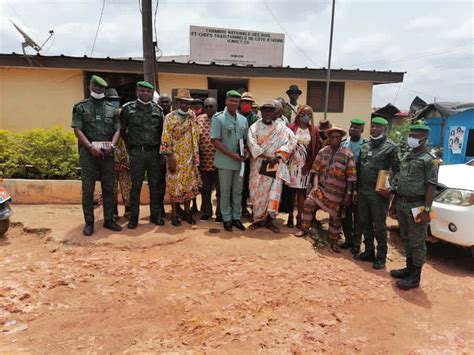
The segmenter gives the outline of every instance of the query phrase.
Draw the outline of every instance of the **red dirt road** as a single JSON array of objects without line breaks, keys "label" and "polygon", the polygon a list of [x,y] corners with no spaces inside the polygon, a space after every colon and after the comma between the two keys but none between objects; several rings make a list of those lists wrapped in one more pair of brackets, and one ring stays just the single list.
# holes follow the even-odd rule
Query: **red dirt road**
[{"label": "red dirt road", "polygon": [[398,237],[392,234],[387,270],[374,271],[368,263],[354,262],[347,252],[337,255],[323,249],[315,249],[309,240],[292,237],[289,229],[283,227],[280,236],[265,230],[210,234],[206,228],[218,226],[213,223],[198,223],[198,229],[171,227],[152,227],[142,220],[138,230],[111,234],[101,228],[98,222],[95,237],[87,239],[81,236],[81,212],[78,206],[15,206],[15,221],[19,222],[0,243],[0,352],[58,353],[163,352],[232,353],[307,353],[316,352],[339,353],[472,353],[474,349],[474,288],[472,262],[469,252],[444,244],[429,246],[429,263],[424,269],[421,289],[404,292],[397,290],[387,271],[402,265]]}]

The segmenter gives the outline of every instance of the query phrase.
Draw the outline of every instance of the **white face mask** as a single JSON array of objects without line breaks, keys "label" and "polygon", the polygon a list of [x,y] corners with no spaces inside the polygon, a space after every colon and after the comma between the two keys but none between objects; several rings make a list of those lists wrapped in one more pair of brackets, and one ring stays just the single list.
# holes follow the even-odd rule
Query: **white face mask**
[{"label": "white face mask", "polygon": [[407,142],[408,146],[413,149],[419,147],[421,145],[422,141],[423,140],[411,137],[408,137]]},{"label": "white face mask", "polygon": [[91,90],[90,91],[90,96],[94,98],[94,99],[98,99],[99,100],[104,98],[105,97],[105,93],[103,93],[99,94]]},{"label": "white face mask", "polygon": [[385,133],[380,134],[379,136],[375,137],[371,135],[370,136],[371,140],[378,140],[382,138],[383,138],[384,134]]},{"label": "white face mask", "polygon": [[148,105],[151,104],[152,101],[151,100],[149,101],[144,101],[139,98],[137,98],[137,101],[144,105]]},{"label": "white face mask", "polygon": [[187,111],[184,111],[180,109],[176,110],[178,111],[178,113],[184,116],[185,115],[187,115]]}]

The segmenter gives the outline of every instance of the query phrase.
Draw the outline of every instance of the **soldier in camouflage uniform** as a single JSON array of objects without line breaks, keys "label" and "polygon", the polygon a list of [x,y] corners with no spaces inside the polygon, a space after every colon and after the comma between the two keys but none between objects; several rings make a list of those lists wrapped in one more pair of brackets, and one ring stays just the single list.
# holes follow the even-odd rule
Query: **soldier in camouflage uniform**
[{"label": "soldier in camouflage uniform", "polygon": [[[390,190],[375,191],[378,174],[380,170],[390,170],[395,178],[399,171],[399,164],[398,149],[395,143],[385,137],[385,129],[388,123],[384,118],[377,117],[371,120],[370,137],[370,141],[361,145],[361,150],[359,158],[357,162],[357,190],[355,199],[358,201],[358,206],[361,229],[364,235],[365,252],[355,256],[355,260],[373,262],[373,268],[379,270],[385,267],[387,252],[387,233],[386,218],[389,204]],[[377,255],[375,252],[374,239],[377,239]],[[356,245],[360,241],[353,241]]]},{"label": "soldier in camouflage uniform", "polygon": [[[395,196],[390,207],[390,217],[398,219],[401,237],[404,241],[406,254],[406,267],[398,270],[391,270],[390,275],[400,280],[395,284],[398,288],[406,290],[419,287],[422,268],[426,260],[426,244],[427,228],[430,221],[430,213],[437,182],[438,164],[436,157],[427,151],[426,144],[430,128],[423,124],[416,124],[411,126],[407,144],[413,149],[401,163],[400,173],[394,183]],[[422,207],[421,213],[414,219],[412,213],[412,208]]]},{"label": "soldier in camouflage uniform", "polygon": [[98,174],[100,177],[104,208],[104,228],[120,232],[122,228],[113,221],[114,207],[114,185],[115,181],[114,160],[114,148],[119,138],[120,122],[115,107],[106,101],[104,91],[107,86],[107,82],[99,76],[93,75],[90,81],[90,97],[74,105],[73,109],[72,126],[79,143],[79,153],[82,183],[82,205],[85,222],[83,233],[86,237],[92,235],[94,231],[94,220],[93,203],[95,184]]},{"label": "soldier in camouflage uniform", "polygon": [[160,226],[165,224],[160,214],[159,189],[161,162],[161,158],[159,151],[163,126],[163,115],[161,107],[156,104],[152,101],[154,87],[151,83],[144,81],[137,82],[137,100],[129,102],[123,106],[120,117],[121,122],[122,136],[127,144],[130,160],[130,168],[132,184],[130,199],[130,217],[128,225],[129,230],[137,227],[139,218],[140,196],[143,181],[146,173],[148,181],[150,197],[150,222]]}]

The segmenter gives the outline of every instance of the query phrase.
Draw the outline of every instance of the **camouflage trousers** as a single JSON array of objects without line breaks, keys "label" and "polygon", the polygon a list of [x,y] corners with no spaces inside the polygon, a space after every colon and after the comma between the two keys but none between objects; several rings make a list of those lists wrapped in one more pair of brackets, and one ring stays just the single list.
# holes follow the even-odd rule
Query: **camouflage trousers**
[{"label": "camouflage trousers", "polygon": [[129,152],[131,181],[130,204],[130,218],[138,218],[139,214],[140,200],[140,196],[143,182],[146,174],[149,187],[150,201],[150,217],[155,218],[159,216],[160,181],[161,159],[158,148],[158,147],[147,151],[144,151],[139,148],[131,148]]},{"label": "camouflage trousers", "polygon": [[375,250],[374,240],[377,240],[377,259],[385,259],[387,255],[387,230],[386,221],[389,203],[389,199],[381,196],[374,192],[375,193],[369,195],[365,194],[359,194],[358,203],[358,207],[361,230],[364,236],[365,251],[371,252]]},{"label": "camouflage trousers", "polygon": [[426,240],[428,224],[415,223],[413,217],[411,210],[413,208],[424,204],[424,201],[412,203],[406,203],[399,200],[397,202],[397,212],[401,238],[404,242],[406,257],[413,259],[413,265],[418,268],[422,267],[426,261],[426,255],[427,253]]},{"label": "camouflage trousers", "polygon": [[114,206],[114,189],[115,179],[114,160],[113,156],[106,159],[94,159],[89,151],[83,147],[80,147],[79,154],[79,158],[81,169],[82,191],[82,205],[85,222],[88,224],[94,223],[94,211],[93,207],[94,199],[94,193],[97,176],[100,177],[103,200],[103,206],[104,220],[113,220]]}]

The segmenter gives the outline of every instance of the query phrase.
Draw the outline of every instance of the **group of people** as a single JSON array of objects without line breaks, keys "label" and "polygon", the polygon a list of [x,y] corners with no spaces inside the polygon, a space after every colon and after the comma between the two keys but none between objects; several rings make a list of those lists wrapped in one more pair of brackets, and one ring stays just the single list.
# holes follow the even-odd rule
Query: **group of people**
[{"label": "group of people", "polygon": [[[85,222],[83,234],[90,237],[94,230],[93,196],[96,178],[100,177],[104,207],[104,227],[119,232],[122,228],[117,222],[117,186],[121,191],[130,230],[138,227],[141,188],[146,174],[150,193],[150,223],[165,225],[164,196],[168,196],[172,207],[170,219],[173,226],[180,226],[182,220],[191,225],[196,224],[193,214],[196,196],[202,195],[201,220],[210,220],[215,213],[216,222],[223,222],[225,231],[246,230],[241,218],[248,217],[253,221],[248,229],[266,228],[278,234],[281,230],[274,222],[279,212],[288,212],[287,227],[294,228],[294,212],[296,204],[296,226],[299,230],[295,235],[301,237],[307,235],[312,224],[317,223],[316,212],[321,209],[329,214],[329,235],[331,250],[349,249],[356,260],[371,262],[374,269],[384,269],[387,255],[387,213],[399,221],[401,235],[405,242],[407,264],[405,269],[391,271],[392,276],[400,279],[396,285],[403,289],[418,287],[422,268],[426,258],[425,240],[437,179],[436,159],[426,149],[429,127],[421,123],[412,125],[407,143],[413,150],[400,162],[398,146],[386,137],[388,121],[380,116],[370,120],[370,139],[362,137],[366,122],[358,117],[350,120],[349,137],[345,139],[347,131],[324,120],[315,125],[312,107],[297,103],[302,92],[297,85],[291,85],[287,91],[289,102],[282,98],[264,101],[257,106],[250,92],[227,91],[224,110],[217,113],[217,100],[211,97],[202,100],[192,98],[188,89],[178,89],[175,100],[178,109],[172,110],[172,99],[166,94],[156,95],[153,84],[142,80],[137,83],[137,99],[121,106],[116,90],[108,88],[105,80],[95,75],[90,80],[90,96],[73,107],[72,126],[78,139],[83,188],[82,200]],[[389,183],[380,188],[376,186],[380,171],[390,172],[392,177]],[[217,208],[213,211],[211,195],[215,188],[217,197]],[[420,212],[415,218],[411,211],[420,207]],[[365,249],[359,252],[363,234]],[[339,245],[341,233],[346,241]]]}]

